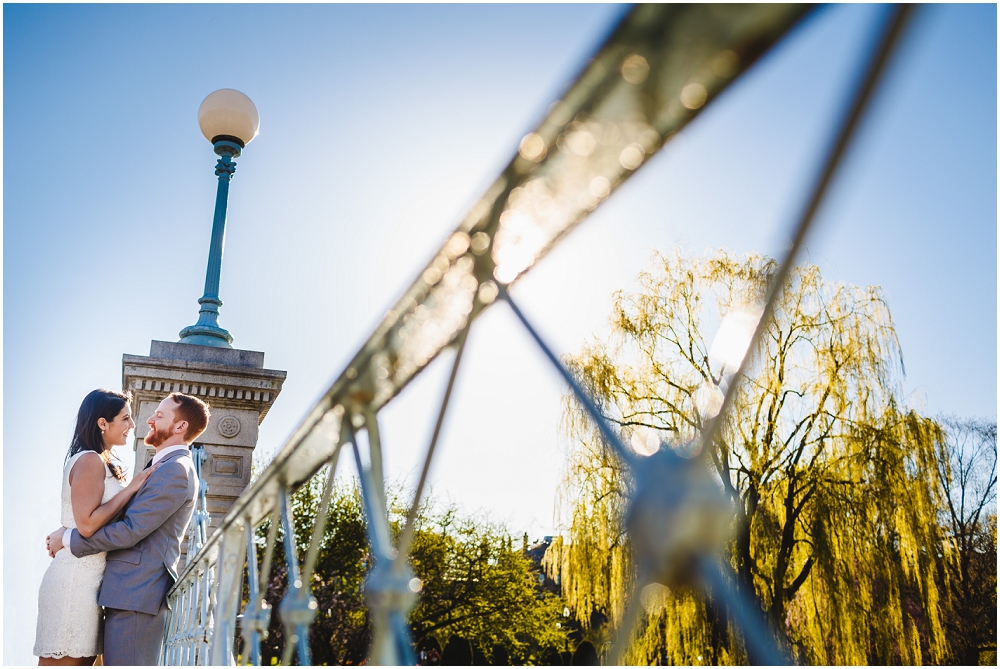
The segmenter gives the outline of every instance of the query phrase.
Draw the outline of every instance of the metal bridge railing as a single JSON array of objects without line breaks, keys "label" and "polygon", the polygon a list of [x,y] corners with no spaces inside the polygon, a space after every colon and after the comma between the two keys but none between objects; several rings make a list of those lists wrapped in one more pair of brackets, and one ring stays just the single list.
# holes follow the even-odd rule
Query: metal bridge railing
[{"label": "metal bridge railing", "polygon": [[204,545],[207,539],[210,519],[210,515],[207,509],[207,499],[208,485],[204,477],[203,468],[208,456],[203,445],[196,443],[191,448],[193,464],[199,481],[199,492],[194,512],[189,526],[187,548],[185,558],[185,566],[191,562]]},{"label": "metal bridge railing", "polygon": [[[327,465],[332,473],[343,447],[348,447],[360,473],[362,496],[375,565],[364,586],[375,630],[369,663],[386,665],[415,663],[406,619],[415,601],[407,559],[416,516],[470,326],[498,298],[505,300],[595,422],[609,451],[626,463],[636,482],[627,522],[638,566],[638,581],[610,657],[620,663],[639,613],[638,593],[645,584],[685,578],[725,605],[744,636],[750,662],[777,664],[785,661],[758,608],[740,598],[718,556],[718,538],[729,525],[733,513],[700,473],[709,448],[690,461],[666,449],[641,460],[629,450],[510,296],[508,288],[797,22],[809,8],[801,5],[638,5],[629,12],[536,129],[523,138],[512,161],[409,288],[265,470],[245,490],[219,528],[192,557],[168,596],[171,607],[162,664],[233,664],[239,616],[243,663],[260,664],[260,641],[272,614],[264,599],[279,523],[283,529],[289,586],[278,610],[287,638],[281,663],[310,664],[308,633],[317,608],[309,587],[329,504],[333,475],[328,478],[305,560],[298,564],[289,495]],[[396,546],[392,545],[386,509],[378,413],[409,381],[449,346],[457,351],[409,514]],[[790,246],[774,278],[746,358],[770,318],[770,310],[896,42],[909,11],[895,9],[864,67],[799,218],[793,223]],[[747,359],[731,378],[721,411],[699,438],[710,446],[730,407]],[[262,563],[258,567],[253,531],[268,519],[272,520]],[[678,531],[680,514],[696,514],[699,527],[721,530],[691,534]],[[249,585],[249,603],[240,611],[244,577]]]}]

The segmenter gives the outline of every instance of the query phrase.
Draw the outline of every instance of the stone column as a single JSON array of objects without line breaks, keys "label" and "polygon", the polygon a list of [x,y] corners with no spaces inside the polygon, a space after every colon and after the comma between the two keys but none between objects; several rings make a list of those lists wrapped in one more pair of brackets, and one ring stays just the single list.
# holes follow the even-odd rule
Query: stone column
[{"label": "stone column", "polygon": [[134,472],[140,470],[152,459],[155,450],[142,442],[150,430],[146,422],[162,399],[173,391],[197,396],[210,405],[211,418],[206,430],[195,443],[204,445],[207,457],[202,473],[208,485],[207,504],[211,519],[209,536],[220,523],[250,481],[253,451],[257,443],[259,426],[280,392],[287,372],[263,368],[264,353],[252,351],[159,341],[153,340],[149,356],[123,355],[123,389],[132,392],[132,413],[136,424]]}]

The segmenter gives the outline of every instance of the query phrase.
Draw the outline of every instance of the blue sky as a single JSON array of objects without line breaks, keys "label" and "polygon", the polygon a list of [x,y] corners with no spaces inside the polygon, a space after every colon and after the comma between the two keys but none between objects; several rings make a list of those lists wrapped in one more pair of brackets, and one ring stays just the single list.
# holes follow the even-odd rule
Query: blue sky
[{"label": "blue sky", "polygon": [[[285,388],[262,427],[258,454],[265,459],[275,451],[486,186],[624,10],[618,5],[357,6],[281,5],[4,6],[4,663],[31,663],[37,588],[47,563],[42,537],[57,526],[61,466],[80,399],[95,386],[120,387],[122,353],[148,354],[150,339],[176,340],[179,329],[194,322],[203,284],[215,190],[214,155],[197,128],[196,108],[210,91],[229,86],[249,94],[261,113],[261,132],[242,157],[233,183],[222,280],[222,325],[235,334],[237,347],[266,352],[266,366],[289,371]],[[903,345],[908,402],[927,413],[996,416],[996,388],[996,6],[925,6],[918,15],[821,213],[807,253],[829,279],[885,288]],[[515,288],[522,305],[559,352],[571,352],[605,327],[612,291],[629,286],[654,249],[778,251],[882,7],[836,5],[810,17],[691,124]],[[501,304],[484,315],[472,332],[433,476],[434,495],[538,536],[553,532],[553,503],[567,446],[557,430],[562,386]],[[413,480],[448,370],[442,358],[383,413],[389,476],[399,483]]]}]

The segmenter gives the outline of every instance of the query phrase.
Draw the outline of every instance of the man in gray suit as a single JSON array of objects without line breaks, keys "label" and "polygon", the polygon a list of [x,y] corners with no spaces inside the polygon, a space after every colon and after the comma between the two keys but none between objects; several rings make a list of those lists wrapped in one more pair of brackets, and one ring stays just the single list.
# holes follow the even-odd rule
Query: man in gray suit
[{"label": "man in gray suit", "polygon": [[166,594],[177,578],[181,545],[194,511],[199,484],[188,447],[206,428],[210,416],[208,405],[195,397],[174,393],[164,399],[147,422],[151,429],[144,442],[157,450],[149,466],[157,467],[126,507],[121,520],[108,524],[89,537],[82,537],[78,531],[61,528],[49,536],[49,550],[53,554],[66,545],[77,558],[107,551],[107,562],[98,601],[105,609],[104,665],[156,665],[163,638],[166,619]]}]

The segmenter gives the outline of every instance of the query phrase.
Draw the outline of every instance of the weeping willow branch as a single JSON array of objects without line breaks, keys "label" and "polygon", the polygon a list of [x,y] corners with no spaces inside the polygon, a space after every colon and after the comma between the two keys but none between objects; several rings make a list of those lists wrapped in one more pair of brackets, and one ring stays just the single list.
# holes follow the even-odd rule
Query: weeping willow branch
[{"label": "weeping willow branch", "polygon": [[[944,662],[949,652],[942,625],[949,585],[938,576],[949,557],[937,519],[944,506],[935,455],[942,436],[937,423],[900,408],[903,357],[888,306],[880,290],[826,282],[814,265],[795,268],[725,427],[712,447],[711,462],[720,484],[737,506],[728,556],[739,583],[767,615],[774,632],[789,639],[801,661],[820,664]],[[721,365],[709,343],[728,312],[758,303],[775,266],[769,258],[720,252],[701,258],[656,254],[651,270],[640,273],[633,291],[614,295],[609,339],[590,342],[567,362],[626,441],[651,429],[673,444],[695,436],[706,408],[697,404],[699,389],[716,382]],[[596,610],[618,625],[636,573],[631,554],[621,529],[630,482],[624,471],[604,456],[597,433],[571,397],[566,399],[562,425],[573,446],[560,498],[564,537],[546,558],[547,569],[559,578],[574,615],[586,626]],[[633,643],[628,662],[692,664],[744,662],[747,656],[727,620],[696,592],[677,591],[646,605],[646,626]]]}]

